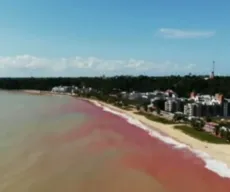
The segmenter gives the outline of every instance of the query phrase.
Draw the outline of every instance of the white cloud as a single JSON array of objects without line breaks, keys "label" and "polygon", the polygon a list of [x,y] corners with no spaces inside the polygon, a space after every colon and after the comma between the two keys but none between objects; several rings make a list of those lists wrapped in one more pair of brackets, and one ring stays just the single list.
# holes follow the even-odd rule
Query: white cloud
[{"label": "white cloud", "polygon": [[187,39],[202,38],[209,38],[215,35],[217,33],[214,31],[208,31],[192,30],[185,30],[169,28],[160,28],[157,33],[165,38],[183,39]]},{"label": "white cloud", "polygon": [[127,60],[109,60],[92,57],[84,58],[80,57],[64,58],[45,58],[37,57],[29,55],[21,55],[17,56],[11,57],[6,57],[0,56],[0,76],[27,76],[31,75],[38,76],[77,76],[79,75],[90,76],[94,75],[95,76],[104,74],[109,75],[134,74],[139,74],[144,73],[157,75],[158,74],[162,74],[181,73],[190,71],[196,66],[193,64],[177,64],[169,61],[161,62],[153,62],[142,60],[131,59]]}]

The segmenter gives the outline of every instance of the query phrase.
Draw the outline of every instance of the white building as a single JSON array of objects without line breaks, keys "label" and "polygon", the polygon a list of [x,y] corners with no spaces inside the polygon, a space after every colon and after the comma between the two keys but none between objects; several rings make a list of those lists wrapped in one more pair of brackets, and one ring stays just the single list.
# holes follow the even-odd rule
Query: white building
[{"label": "white building", "polygon": [[66,86],[59,86],[57,87],[53,87],[51,91],[51,92],[56,93],[63,93],[67,91],[68,87]]},{"label": "white building", "polygon": [[170,99],[166,101],[165,104],[165,111],[171,112],[175,112],[176,110],[176,102],[178,101],[171,99]]}]

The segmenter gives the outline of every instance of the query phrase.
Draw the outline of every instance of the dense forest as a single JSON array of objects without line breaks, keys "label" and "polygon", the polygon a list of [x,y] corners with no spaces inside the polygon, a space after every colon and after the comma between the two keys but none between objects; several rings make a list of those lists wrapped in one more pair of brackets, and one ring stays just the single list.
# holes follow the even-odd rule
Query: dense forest
[{"label": "dense forest", "polygon": [[139,91],[143,92],[147,91],[172,89],[178,93],[182,97],[187,97],[191,91],[195,91],[199,93],[209,94],[220,93],[224,94],[226,97],[230,97],[230,77],[224,77],[220,76],[213,79],[205,80],[203,76],[170,76],[160,77],[138,76],[116,76],[112,77],[87,77],[65,78],[64,77],[54,78],[0,78],[0,89],[6,89],[10,90],[17,89],[28,89],[47,90],[51,90],[55,86],[69,86],[74,85],[80,87],[84,86],[93,88],[104,91],[105,93],[109,93],[116,89],[123,91]]}]

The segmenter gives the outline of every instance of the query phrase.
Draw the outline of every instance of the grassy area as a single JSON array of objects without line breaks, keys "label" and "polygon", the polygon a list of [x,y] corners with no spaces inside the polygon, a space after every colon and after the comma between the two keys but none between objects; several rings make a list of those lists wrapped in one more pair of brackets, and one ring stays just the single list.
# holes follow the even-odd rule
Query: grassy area
[{"label": "grassy area", "polygon": [[131,106],[125,106],[121,107],[121,108],[128,111],[132,111],[133,109],[133,107]]},{"label": "grassy area", "polygon": [[211,143],[220,144],[228,144],[230,143],[225,140],[221,138],[219,138],[209,133],[202,131],[198,131],[191,127],[187,125],[177,125],[175,126],[174,127],[174,128],[180,130],[186,134],[199,140]]},{"label": "grassy area", "polygon": [[147,119],[158,122],[165,124],[176,124],[174,122],[163,117],[157,116],[152,114],[148,114],[143,112],[135,112],[135,114],[137,114],[145,116]]},{"label": "grassy area", "polygon": [[[192,137],[197,139],[201,141],[204,141],[209,143],[222,144],[229,144],[229,142],[224,139],[217,137],[211,134],[204,131],[199,131],[195,129],[188,125],[175,125],[174,128],[179,130]],[[136,112],[135,113],[135,114],[142,115],[146,117],[148,119],[157,122],[165,124],[176,124],[174,121],[166,119],[166,118],[159,116],[147,113],[140,111]],[[131,106],[120,106],[112,102],[109,103],[111,104],[122,109],[128,110],[132,110],[134,108]],[[95,99],[97,97],[90,97]]]}]

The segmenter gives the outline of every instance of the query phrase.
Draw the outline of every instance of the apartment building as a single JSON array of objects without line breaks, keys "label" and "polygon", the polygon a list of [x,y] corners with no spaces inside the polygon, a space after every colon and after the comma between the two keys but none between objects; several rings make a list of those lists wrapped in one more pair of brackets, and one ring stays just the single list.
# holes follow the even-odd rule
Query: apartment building
[{"label": "apartment building", "polygon": [[187,104],[184,109],[184,113],[189,116],[222,116],[226,117],[230,115],[230,104],[229,106],[230,101],[227,101],[225,100],[223,95],[221,94],[215,94],[215,96],[207,95],[202,95],[192,92],[190,95],[190,100],[194,103],[190,104]]},{"label": "apartment building", "polygon": [[177,106],[177,101],[172,99],[168,99],[170,100],[165,101],[165,111],[173,113],[176,112]]},{"label": "apartment building", "polygon": [[223,117],[229,117],[230,115],[230,99],[225,99],[223,102]]},{"label": "apartment building", "polygon": [[188,116],[196,116],[196,108],[195,103],[189,103],[185,105],[184,108],[184,114]]}]

